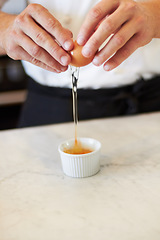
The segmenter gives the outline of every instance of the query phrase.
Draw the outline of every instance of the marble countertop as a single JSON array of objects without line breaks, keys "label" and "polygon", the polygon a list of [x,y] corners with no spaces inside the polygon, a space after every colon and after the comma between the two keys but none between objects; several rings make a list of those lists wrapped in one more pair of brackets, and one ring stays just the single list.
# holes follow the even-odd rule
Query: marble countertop
[{"label": "marble countertop", "polygon": [[5,131],[0,131],[0,240],[94,240],[160,240],[160,113],[154,113],[128,117],[122,117],[79,122],[78,129],[78,137],[91,137],[100,141],[102,145],[101,156],[101,169],[99,173],[94,176],[87,178],[71,178],[64,175],[62,171],[59,153],[57,149],[60,142],[74,136],[74,127],[73,123],[61,124]]}]

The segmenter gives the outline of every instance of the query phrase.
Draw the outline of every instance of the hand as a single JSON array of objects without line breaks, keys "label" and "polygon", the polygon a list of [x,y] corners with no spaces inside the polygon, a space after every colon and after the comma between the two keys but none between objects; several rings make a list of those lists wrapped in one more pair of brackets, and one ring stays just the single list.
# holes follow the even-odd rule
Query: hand
[{"label": "hand", "polygon": [[72,33],[68,30],[62,27],[62,25],[51,15],[47,9],[38,4],[30,4],[20,15],[16,16],[6,14],[2,12],[3,24],[4,25],[3,30],[1,27],[1,48],[5,50],[6,54],[10,57],[15,60],[25,60],[45,69],[51,71],[59,73],[63,71],[67,70],[69,64],[71,60],[70,55],[66,51],[72,50],[73,46]]},{"label": "hand", "polygon": [[[119,65],[133,53],[137,48],[145,45],[151,41],[153,37],[156,37],[156,25],[158,21],[156,18],[156,13],[158,18],[159,14],[158,11],[160,8],[160,3],[156,1],[136,2],[132,0],[102,0],[90,10],[81,28],[77,38],[77,42],[81,45],[85,45],[83,48],[82,53],[85,57],[89,57],[95,55],[93,62],[96,66],[104,65],[104,70],[111,70]],[[104,43],[110,36],[110,38],[106,44]],[[105,45],[99,50],[99,49],[103,43]],[[155,2],[155,6],[151,4]]]}]

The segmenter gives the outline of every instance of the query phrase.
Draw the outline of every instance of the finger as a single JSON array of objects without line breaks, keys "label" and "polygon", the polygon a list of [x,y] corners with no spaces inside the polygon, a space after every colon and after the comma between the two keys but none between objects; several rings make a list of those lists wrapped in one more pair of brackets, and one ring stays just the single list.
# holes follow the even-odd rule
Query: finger
[{"label": "finger", "polygon": [[49,66],[38,60],[34,58],[25,51],[22,47],[18,47],[17,52],[17,54],[15,58],[13,59],[18,60],[24,60],[29,62],[39,67],[52,72],[58,73],[62,72],[54,68],[52,68]]},{"label": "finger", "polygon": [[140,47],[139,41],[140,39],[139,40],[139,35],[137,34],[135,35],[121,48],[116,52],[114,56],[109,59],[104,65],[104,70],[109,71],[117,67],[118,66],[125,60],[139,47]]},{"label": "finger", "polygon": [[94,55],[104,42],[109,36],[117,31],[128,19],[130,15],[131,14],[126,12],[126,13],[122,15],[122,10],[123,6],[121,5],[120,7],[116,9],[113,13],[105,18],[101,23],[95,32],[90,38],[85,45],[82,51],[83,55],[86,57],[90,57]]},{"label": "finger", "polygon": [[137,26],[134,21],[133,19],[132,21],[128,22],[114,34],[105,46],[99,52],[95,57],[93,60],[93,62],[96,66],[100,66],[102,64],[113,55],[121,48],[125,45],[127,41],[132,38],[134,34],[138,31]]},{"label": "finger", "polygon": [[[64,66],[66,66],[71,62],[71,58],[69,54],[65,51],[56,43],[54,39],[51,35],[38,25],[30,18],[27,19],[27,24],[25,23],[21,24],[21,26],[20,26],[23,32],[33,40],[37,45],[42,47],[44,49],[54,58],[60,63]],[[38,59],[41,60],[42,62],[42,59]],[[35,57],[37,56],[32,56]]]},{"label": "finger", "polygon": [[93,33],[95,29],[101,20],[107,16],[109,14],[115,9],[118,7],[118,1],[101,1],[91,9],[85,19],[85,20],[80,29],[77,39],[78,44],[83,45],[86,43],[89,38]]},{"label": "finger", "polygon": [[23,48],[32,58],[37,60],[38,61],[42,62],[47,66],[54,69],[57,69],[57,71],[64,71],[68,68],[64,66],[63,66],[59,63],[48,53],[42,48],[34,43],[29,37],[22,33],[21,33],[18,39],[17,44]]},{"label": "finger", "polygon": [[45,8],[38,4],[31,4],[27,7],[29,7],[29,12],[30,12],[33,19],[37,22],[49,33],[56,38],[56,39],[63,48],[68,51],[72,49],[73,47],[73,43],[72,36],[71,32],[66,29],[64,29],[57,19],[53,17],[53,15]]}]

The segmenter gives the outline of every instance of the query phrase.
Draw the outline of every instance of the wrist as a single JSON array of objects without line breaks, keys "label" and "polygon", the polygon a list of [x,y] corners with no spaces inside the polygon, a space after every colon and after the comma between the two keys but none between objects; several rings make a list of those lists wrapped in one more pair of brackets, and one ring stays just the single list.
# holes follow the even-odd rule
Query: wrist
[{"label": "wrist", "polygon": [[0,12],[0,55],[5,55],[6,53],[4,46],[5,44],[6,39],[5,41],[6,34],[8,30],[9,26],[10,27],[14,20],[16,16],[14,15],[8,14],[1,11]]}]

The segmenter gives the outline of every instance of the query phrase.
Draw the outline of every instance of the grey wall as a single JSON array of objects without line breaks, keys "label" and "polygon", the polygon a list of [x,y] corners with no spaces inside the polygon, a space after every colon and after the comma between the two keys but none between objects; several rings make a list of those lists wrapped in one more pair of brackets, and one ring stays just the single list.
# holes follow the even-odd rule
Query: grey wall
[{"label": "grey wall", "polygon": [[1,10],[5,12],[11,13],[14,14],[18,14],[20,12],[26,7],[27,3],[26,2],[28,1],[24,0],[8,0],[7,2],[6,0],[6,4],[5,2]]}]

